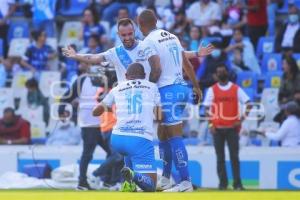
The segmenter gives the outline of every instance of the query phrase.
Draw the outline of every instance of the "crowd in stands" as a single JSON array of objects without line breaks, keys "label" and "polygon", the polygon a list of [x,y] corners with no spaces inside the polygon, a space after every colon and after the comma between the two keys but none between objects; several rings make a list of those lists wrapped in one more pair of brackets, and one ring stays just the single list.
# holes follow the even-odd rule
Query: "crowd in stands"
[{"label": "crowd in stands", "polygon": [[[121,43],[117,33],[117,19],[129,17],[136,22],[137,15],[145,8],[151,9],[159,16],[158,27],[168,30],[178,36],[184,49],[195,51],[202,45],[211,43],[216,47],[210,56],[191,60],[200,85],[204,92],[217,81],[216,72],[218,65],[224,64],[229,71],[230,79],[242,87],[253,102],[261,102],[267,110],[264,117],[255,121],[255,126],[249,128],[251,122],[247,123],[242,130],[241,136],[249,137],[245,145],[261,146],[265,137],[272,134],[249,134],[263,128],[262,124],[269,124],[261,132],[280,131],[280,125],[292,115],[297,116],[293,123],[300,124],[298,113],[291,112],[291,108],[299,110],[300,104],[300,21],[299,16],[300,0],[141,0],[43,0],[2,0],[0,9],[0,144],[16,144],[43,143],[51,145],[75,145],[80,143],[80,131],[77,126],[75,109],[71,109],[62,115],[53,117],[52,106],[57,101],[57,97],[65,91],[65,86],[69,85],[81,74],[85,72],[88,66],[82,63],[61,56],[61,47],[71,45],[80,52],[96,54]],[[211,144],[207,122],[201,118],[201,106],[198,118],[185,121],[184,128],[187,141],[192,143],[191,138],[195,139],[197,144]],[[287,114],[285,105],[291,101],[296,101],[298,106],[290,106]],[[52,94],[55,89],[50,85],[62,80],[65,84],[56,84],[57,90],[56,96]],[[136,25],[136,37],[142,40],[143,36]],[[270,137],[279,141],[288,136],[288,133],[280,138]],[[280,146],[280,142],[269,142],[276,146]],[[300,143],[300,132],[295,138]],[[76,100],[71,106],[76,107]]]}]

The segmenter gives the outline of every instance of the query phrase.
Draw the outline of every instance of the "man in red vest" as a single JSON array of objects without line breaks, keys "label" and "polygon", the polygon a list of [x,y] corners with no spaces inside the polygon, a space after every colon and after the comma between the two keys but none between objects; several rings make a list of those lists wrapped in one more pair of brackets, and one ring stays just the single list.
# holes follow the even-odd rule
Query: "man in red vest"
[{"label": "man in red vest", "polygon": [[225,163],[225,141],[227,142],[230,154],[233,178],[234,178],[233,187],[236,190],[244,190],[241,180],[240,175],[239,150],[239,133],[244,117],[241,117],[239,109],[239,103],[247,104],[245,116],[249,114],[250,107],[247,103],[249,102],[249,98],[246,94],[240,87],[229,81],[228,72],[225,65],[221,65],[217,67],[216,74],[218,78],[218,82],[208,89],[204,102],[204,105],[208,108],[209,120],[210,120],[209,127],[214,139],[214,143],[217,159],[217,171],[220,183],[219,184],[219,190],[226,190],[228,185]]}]

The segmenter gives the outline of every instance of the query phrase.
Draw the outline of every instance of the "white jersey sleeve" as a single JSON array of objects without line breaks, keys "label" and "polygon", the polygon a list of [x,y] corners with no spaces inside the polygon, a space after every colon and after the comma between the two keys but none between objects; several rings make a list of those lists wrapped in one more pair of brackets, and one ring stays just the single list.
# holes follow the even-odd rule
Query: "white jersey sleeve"
[{"label": "white jersey sleeve", "polygon": [[161,29],[157,29],[149,33],[149,35],[145,38],[144,43],[146,49],[145,53],[149,59],[152,55],[158,55],[160,58],[161,68],[161,74],[157,84],[159,88],[169,85],[178,84],[185,84],[183,77],[182,70],[183,72],[183,67],[182,62],[183,64],[182,51],[184,50],[178,38],[174,35],[166,31]]}]

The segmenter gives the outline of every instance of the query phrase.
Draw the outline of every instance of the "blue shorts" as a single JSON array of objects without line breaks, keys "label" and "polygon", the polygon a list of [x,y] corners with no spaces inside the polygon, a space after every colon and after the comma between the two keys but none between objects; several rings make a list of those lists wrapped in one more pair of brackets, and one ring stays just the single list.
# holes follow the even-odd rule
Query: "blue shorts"
[{"label": "blue shorts", "polygon": [[191,87],[186,85],[177,84],[175,85],[170,85],[163,87],[159,88],[159,93],[160,91],[161,98],[163,117],[163,125],[174,125],[179,124],[182,122],[183,112],[187,103],[189,102],[192,103],[193,99],[193,94],[192,89]]},{"label": "blue shorts", "polygon": [[144,138],[140,137],[132,136],[126,136],[122,135],[112,134],[111,139],[111,144],[113,149],[124,156],[125,165],[133,170],[133,171],[141,173],[156,173],[156,169],[153,142]]}]

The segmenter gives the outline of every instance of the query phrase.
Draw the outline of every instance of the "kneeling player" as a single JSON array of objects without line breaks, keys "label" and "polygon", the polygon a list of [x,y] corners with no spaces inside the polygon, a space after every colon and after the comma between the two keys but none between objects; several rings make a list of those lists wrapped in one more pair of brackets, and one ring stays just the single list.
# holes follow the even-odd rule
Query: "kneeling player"
[{"label": "kneeling player", "polygon": [[105,110],[110,108],[114,103],[116,106],[116,110],[117,122],[113,130],[111,140],[112,148],[125,156],[125,166],[121,171],[122,175],[125,180],[122,187],[122,191],[136,191],[136,184],[144,191],[149,192],[155,191],[157,178],[154,154],[153,137],[154,130],[153,125],[154,115],[157,119],[161,119],[161,112],[159,107],[160,101],[160,95],[157,86],[145,79],[145,74],[143,66],[138,63],[134,63],[128,66],[126,74],[127,81],[121,82],[117,87],[113,88],[110,92],[99,105],[97,105],[92,114],[99,117]]}]

